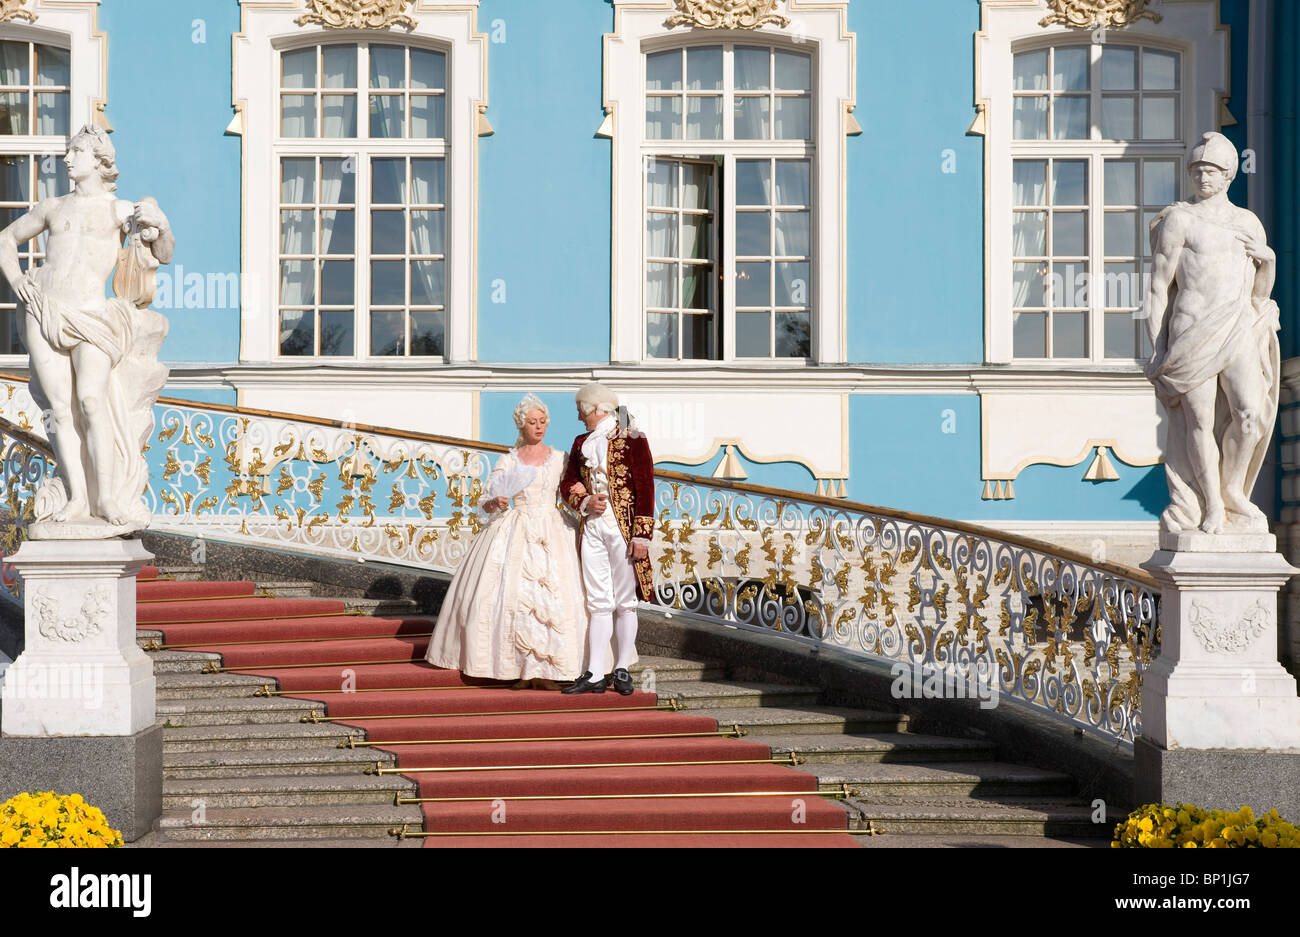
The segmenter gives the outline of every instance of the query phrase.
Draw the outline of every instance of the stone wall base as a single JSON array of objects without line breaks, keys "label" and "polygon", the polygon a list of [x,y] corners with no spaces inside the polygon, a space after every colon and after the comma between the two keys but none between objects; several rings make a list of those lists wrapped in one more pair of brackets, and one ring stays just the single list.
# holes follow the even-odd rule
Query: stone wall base
[{"label": "stone wall base", "polygon": [[1300,823],[1300,751],[1164,749],[1145,738],[1139,738],[1134,744],[1136,801],[1140,803],[1189,804],[1208,809],[1238,810],[1243,805],[1250,806],[1258,818],[1273,808],[1289,822]]}]

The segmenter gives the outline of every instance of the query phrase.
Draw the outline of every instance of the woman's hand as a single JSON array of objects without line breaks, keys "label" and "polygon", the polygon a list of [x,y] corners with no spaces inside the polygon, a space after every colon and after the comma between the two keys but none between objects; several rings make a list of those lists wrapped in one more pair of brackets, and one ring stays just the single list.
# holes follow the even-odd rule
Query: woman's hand
[{"label": "woman's hand", "polygon": [[483,507],[484,512],[488,514],[496,513],[507,510],[510,502],[508,498],[504,497],[496,497],[486,502]]}]

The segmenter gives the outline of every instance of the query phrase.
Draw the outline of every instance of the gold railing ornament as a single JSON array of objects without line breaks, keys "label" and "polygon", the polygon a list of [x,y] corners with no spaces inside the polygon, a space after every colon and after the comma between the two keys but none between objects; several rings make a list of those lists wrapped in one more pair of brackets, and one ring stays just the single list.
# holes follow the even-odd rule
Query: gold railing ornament
[{"label": "gold railing ornament", "polygon": [[1100,27],[1123,27],[1142,20],[1149,20],[1158,24],[1164,17],[1147,8],[1150,0],[1047,0],[1047,5],[1053,11],[1039,22],[1039,26],[1065,25],[1071,27],[1089,29]]},{"label": "gold railing ornament", "polygon": [[416,21],[405,12],[416,0],[305,0],[309,11],[294,21],[300,26],[317,25],[333,29],[369,29],[382,30],[397,26],[411,31],[417,27]]},{"label": "gold railing ornament", "polygon": [[779,0],[675,0],[678,11],[666,20],[669,27],[685,25],[695,28],[714,29],[755,29],[770,24],[785,28],[790,25],[790,20],[776,12]]}]

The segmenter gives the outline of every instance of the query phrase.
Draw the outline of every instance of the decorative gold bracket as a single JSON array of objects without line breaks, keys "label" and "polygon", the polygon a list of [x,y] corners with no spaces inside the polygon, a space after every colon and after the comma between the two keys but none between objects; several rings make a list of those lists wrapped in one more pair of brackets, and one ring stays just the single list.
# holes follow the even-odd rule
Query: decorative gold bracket
[{"label": "decorative gold bracket", "polygon": [[790,19],[775,12],[779,0],[675,0],[678,12],[669,17],[665,24],[670,27],[685,25],[695,28],[714,29],[755,29],[770,24],[785,28],[790,25]]},{"label": "decorative gold bracket", "polygon": [[1150,20],[1158,24],[1164,17],[1146,8],[1150,0],[1046,0],[1052,12],[1038,23],[1042,28],[1059,24],[1071,27],[1087,29],[1099,27],[1123,27],[1142,20]]},{"label": "decorative gold bracket", "polygon": [[305,0],[309,12],[296,19],[298,26],[319,25],[325,28],[340,29],[386,29],[396,26],[412,31],[417,27],[416,21],[404,12],[415,0]]}]

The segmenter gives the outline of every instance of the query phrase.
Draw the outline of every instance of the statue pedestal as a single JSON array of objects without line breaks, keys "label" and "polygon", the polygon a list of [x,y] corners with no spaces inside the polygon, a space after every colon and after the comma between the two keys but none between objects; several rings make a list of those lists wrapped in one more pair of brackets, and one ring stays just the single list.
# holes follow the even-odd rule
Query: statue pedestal
[{"label": "statue pedestal", "polygon": [[40,737],[87,736],[132,736],[154,726],[156,707],[152,662],[136,643],[136,574],[152,557],[138,540],[113,539],[86,541],[27,541],[8,559],[24,580],[25,650],[6,672],[0,731],[5,736]]},{"label": "statue pedestal", "polygon": [[1142,736],[1135,745],[1138,802],[1190,803],[1209,808],[1251,806],[1258,811],[1298,809],[1294,772],[1300,764],[1300,701],[1295,680],[1277,661],[1277,604],[1279,590],[1296,571],[1277,552],[1239,552],[1236,543],[1219,552],[1157,552],[1143,567],[1160,582],[1161,651],[1142,682]]}]

